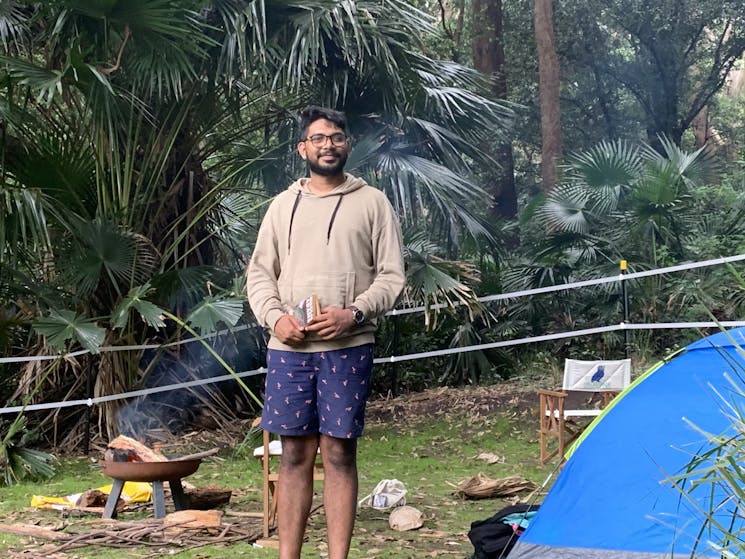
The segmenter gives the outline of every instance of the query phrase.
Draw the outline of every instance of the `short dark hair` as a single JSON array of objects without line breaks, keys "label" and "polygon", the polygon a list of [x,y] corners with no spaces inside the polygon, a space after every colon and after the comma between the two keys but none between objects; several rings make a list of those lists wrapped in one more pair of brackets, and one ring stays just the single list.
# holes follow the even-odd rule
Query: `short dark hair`
[{"label": "short dark hair", "polygon": [[306,138],[309,126],[314,122],[322,119],[330,121],[343,131],[346,132],[347,120],[344,113],[333,109],[313,105],[305,108],[300,114],[300,141]]}]

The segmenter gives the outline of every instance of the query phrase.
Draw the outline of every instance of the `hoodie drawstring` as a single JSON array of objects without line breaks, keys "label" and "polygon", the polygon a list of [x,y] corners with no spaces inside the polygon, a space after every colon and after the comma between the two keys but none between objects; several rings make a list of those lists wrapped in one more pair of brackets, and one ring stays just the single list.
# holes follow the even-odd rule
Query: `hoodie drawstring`
[{"label": "hoodie drawstring", "polygon": [[301,196],[301,192],[298,190],[292,209],[289,226],[288,237],[287,250],[289,254],[290,249],[292,228],[295,215],[298,206],[300,201]]},{"label": "hoodie drawstring", "polygon": [[[295,215],[302,195],[301,191],[298,191],[292,208],[289,225],[287,249],[288,254],[290,250],[292,229]],[[329,244],[331,231],[340,205],[344,194],[340,194],[329,221],[327,232],[327,245]]]},{"label": "hoodie drawstring", "polygon": [[328,227],[327,234],[327,246],[330,241],[330,236],[332,228],[335,218],[343,197],[343,194],[340,194],[337,202],[331,215]]}]

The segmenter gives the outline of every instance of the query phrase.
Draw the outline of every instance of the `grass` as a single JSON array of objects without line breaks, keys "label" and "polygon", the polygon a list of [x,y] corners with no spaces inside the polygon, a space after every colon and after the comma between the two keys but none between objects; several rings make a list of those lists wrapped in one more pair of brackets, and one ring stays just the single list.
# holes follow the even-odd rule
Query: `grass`
[{"label": "grass", "polygon": [[[359,447],[360,497],[369,493],[381,479],[397,478],[407,486],[407,504],[423,512],[426,520],[423,527],[417,531],[397,532],[388,527],[388,513],[366,508],[358,511],[350,559],[371,558],[470,557],[473,549],[467,538],[470,522],[488,517],[508,503],[501,499],[464,500],[453,495],[453,485],[480,472],[492,478],[520,475],[537,483],[542,483],[554,466],[542,466],[538,460],[537,421],[527,410],[506,409],[499,413],[484,414],[465,409],[448,410],[448,401],[423,415],[395,422],[376,420],[369,423]],[[96,526],[97,518],[63,518],[59,512],[34,509],[28,505],[33,494],[62,496],[110,484],[93,459],[79,457],[62,459],[57,477],[43,484],[24,483],[1,489],[0,514],[3,523],[36,523],[44,527],[68,527],[77,531]],[[198,471],[185,480],[196,486],[216,485],[234,490],[228,510],[257,512],[261,511],[261,475],[258,464],[248,452],[230,449],[217,456],[205,460]],[[225,545],[213,545],[182,552],[175,545],[161,551],[162,555],[199,559],[230,557],[277,557],[276,549],[260,549],[246,543]],[[324,517],[321,510],[310,518],[303,557],[326,557]],[[38,552],[43,542],[0,533],[0,553],[5,556],[31,548]],[[62,557],[109,559],[122,556],[122,549],[87,547],[73,550]],[[126,549],[126,556],[143,557],[162,556],[143,546]],[[480,452],[489,452],[503,458],[497,463],[491,464],[476,458]],[[150,510],[119,514],[122,519],[144,518],[152,515]]]}]

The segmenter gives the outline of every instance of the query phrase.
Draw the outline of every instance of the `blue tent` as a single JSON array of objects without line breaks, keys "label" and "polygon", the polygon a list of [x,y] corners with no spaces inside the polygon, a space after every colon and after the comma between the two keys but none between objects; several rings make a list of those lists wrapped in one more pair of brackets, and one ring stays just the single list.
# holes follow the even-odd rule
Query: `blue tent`
[{"label": "blue tent", "polygon": [[[698,429],[712,434],[733,435],[733,405],[740,409],[745,399],[745,359],[736,346],[745,347],[745,327],[710,336],[691,344],[637,379],[588,429],[572,453],[534,518],[509,555],[509,559],[676,559],[696,557],[722,557],[710,545],[722,541],[722,533],[705,521],[706,513],[726,499],[727,492],[712,484],[703,484],[689,493],[674,486],[669,479],[685,472],[693,457],[701,455],[715,446]],[[744,530],[741,514],[732,514],[736,503],[726,502],[715,517],[727,527],[735,516],[734,530]]]}]

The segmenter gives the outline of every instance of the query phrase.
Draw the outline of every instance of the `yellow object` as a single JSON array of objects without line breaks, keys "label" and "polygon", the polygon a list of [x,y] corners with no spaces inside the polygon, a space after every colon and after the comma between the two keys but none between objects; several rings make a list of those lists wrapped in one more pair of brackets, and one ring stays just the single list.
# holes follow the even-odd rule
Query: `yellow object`
[{"label": "yellow object", "polygon": [[626,271],[627,269],[627,261],[625,260],[621,260],[619,266],[621,271]]},{"label": "yellow object", "polygon": [[[51,508],[60,510],[75,507],[82,493],[68,495],[64,497],[54,497],[34,495],[31,500],[31,506],[39,508]],[[152,498],[152,487],[150,483],[142,482],[134,482],[128,481],[124,483],[121,496],[125,501],[134,503],[141,502],[149,502]],[[108,495],[112,489],[112,485],[110,484],[96,489]]]}]

